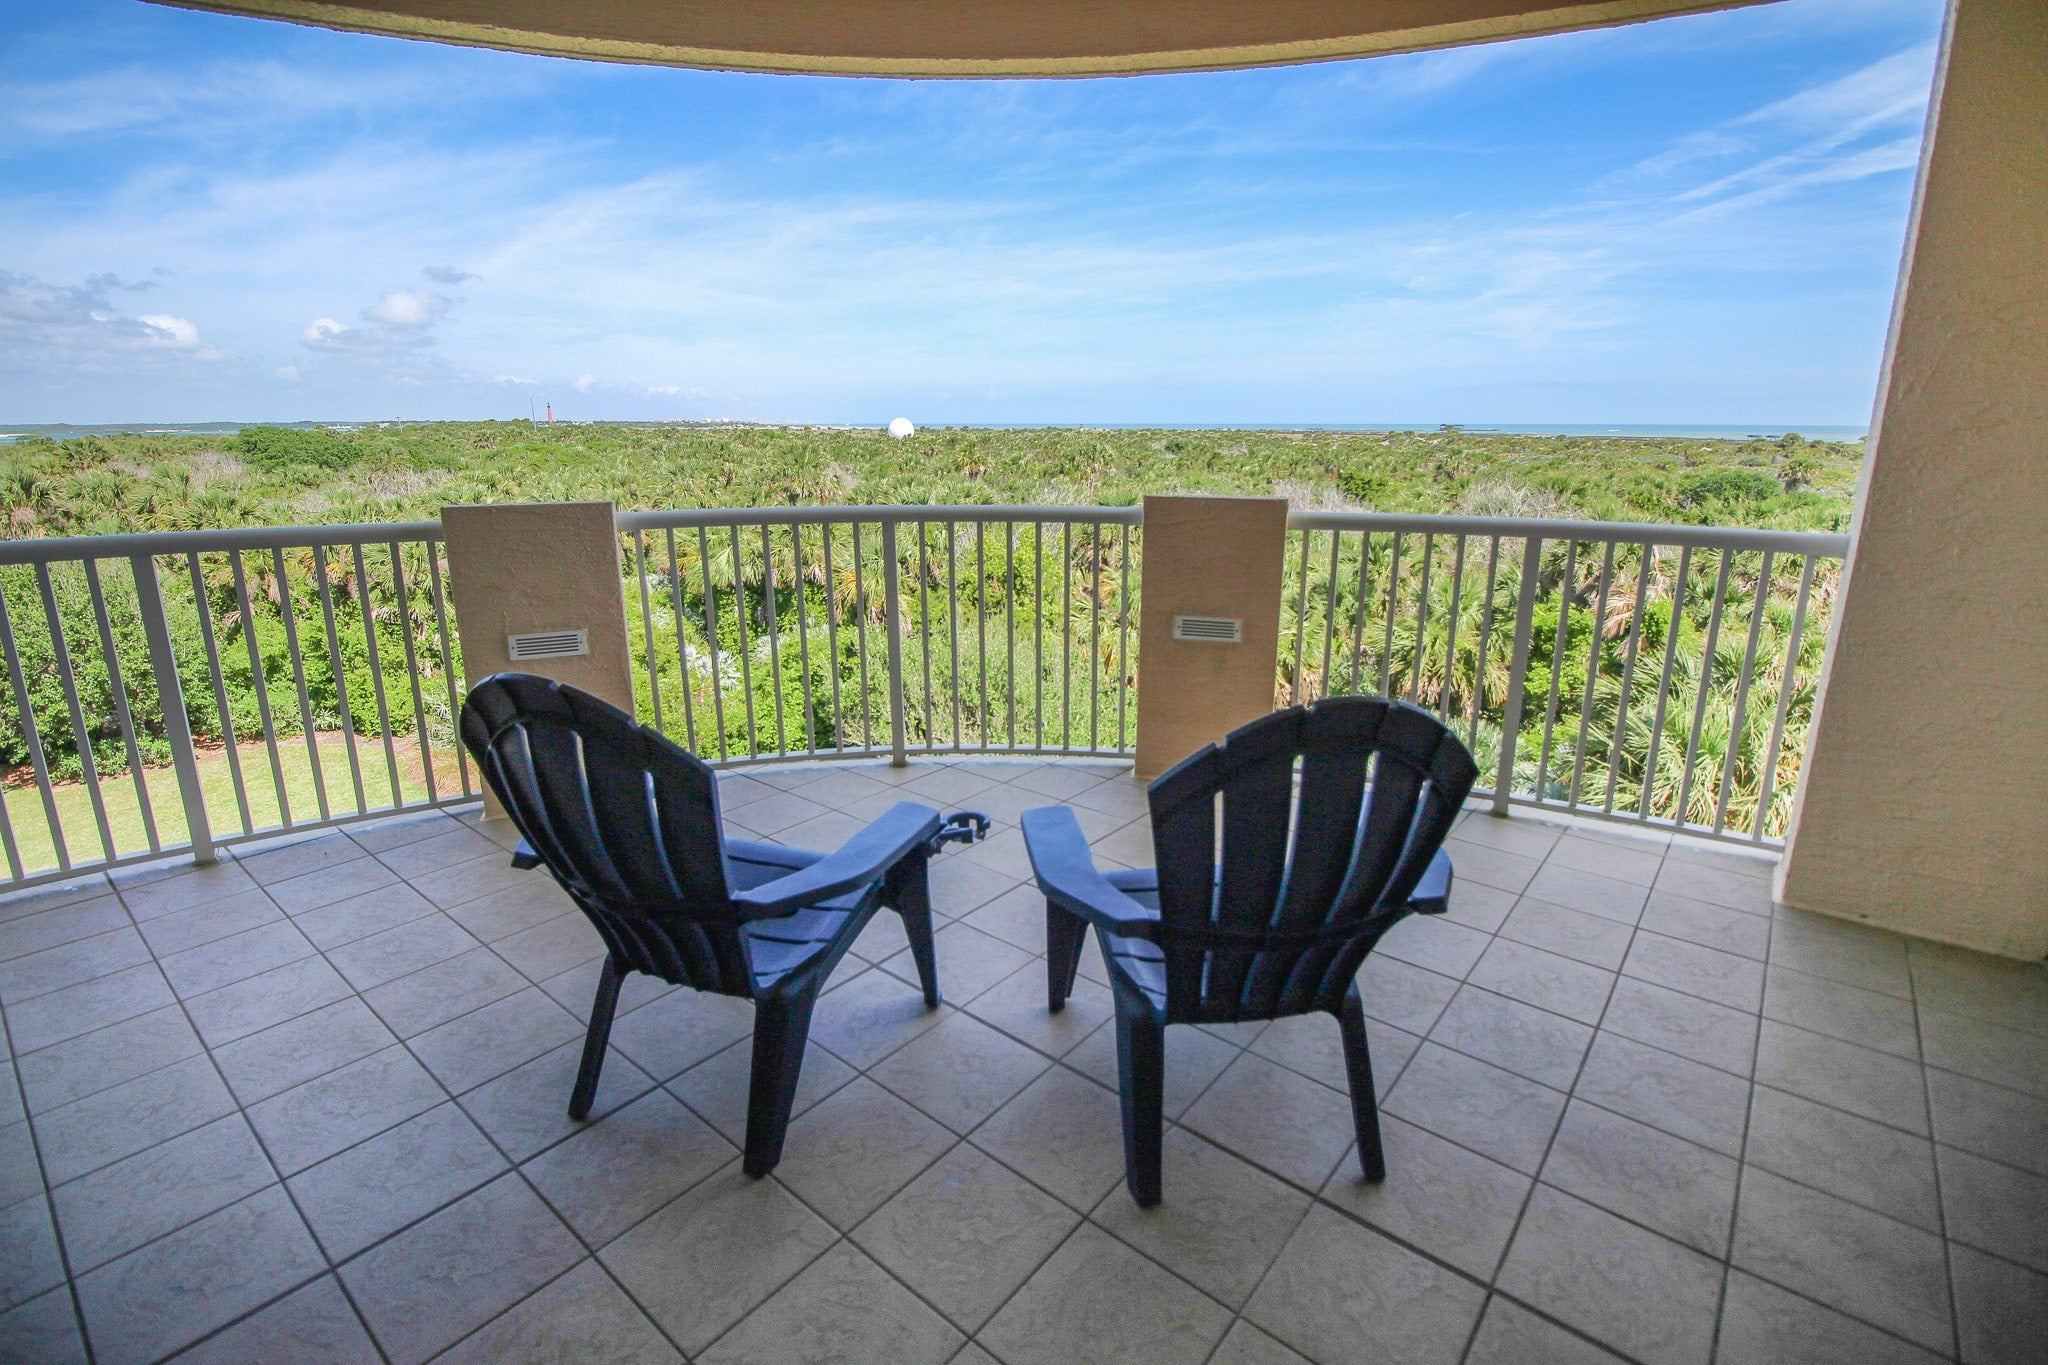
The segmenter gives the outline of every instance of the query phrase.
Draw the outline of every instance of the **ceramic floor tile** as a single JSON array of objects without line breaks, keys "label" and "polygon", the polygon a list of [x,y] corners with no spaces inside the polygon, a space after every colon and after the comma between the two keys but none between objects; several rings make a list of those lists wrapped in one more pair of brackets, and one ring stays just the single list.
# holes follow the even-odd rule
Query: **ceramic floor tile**
[{"label": "ceramic floor tile", "polygon": [[1739,1270],[1730,1270],[1721,1321],[1717,1365],[1775,1365],[1792,1360],[1815,1365],[1932,1365],[1940,1356]]},{"label": "ceramic floor tile", "polygon": [[532,981],[542,982],[586,962],[603,958],[606,950],[602,939],[587,917],[579,913],[568,913],[534,927],[497,940],[491,945],[494,952]]},{"label": "ceramic floor tile", "polygon": [[115,896],[105,895],[32,914],[10,918],[0,909],[0,960],[12,959],[131,926],[132,922],[124,905]]},{"label": "ceramic floor tile", "polygon": [[842,1231],[859,1222],[953,1145],[955,1138],[949,1131],[867,1079],[858,1078],[789,1124],[777,1179]]},{"label": "ceramic floor tile", "polygon": [[33,1196],[0,1209],[0,1310],[13,1309],[64,1283],[66,1274],[46,1199]]},{"label": "ceramic floor tile", "polygon": [[1369,1183],[1363,1179],[1353,1154],[1347,1154],[1321,1193],[1324,1199],[1480,1280],[1490,1281],[1508,1244],[1532,1183],[1532,1178],[1395,1117],[1382,1114],[1381,1129],[1387,1172],[1384,1181]]},{"label": "ceramic floor tile", "polygon": [[[744,1145],[751,1080],[752,1041],[743,1039],[675,1078],[667,1088],[733,1144]],[[856,1077],[859,1073],[813,1043],[806,1049],[790,1117],[796,1118]]]},{"label": "ceramic floor tile", "polygon": [[[963,1006],[1034,959],[1031,954],[960,921],[941,927],[934,936],[935,959],[942,998]],[[915,991],[920,987],[914,959],[907,949],[881,963],[882,973],[891,974]]]},{"label": "ceramic floor tile", "polygon": [[1467,984],[1462,988],[1430,1033],[1431,1040],[1561,1091],[1570,1089],[1595,1031],[1586,1025]]},{"label": "ceramic floor tile", "polygon": [[457,1341],[574,1264],[584,1255],[575,1238],[517,1176],[504,1176],[342,1267],[340,1275],[384,1351],[396,1362],[420,1362]]},{"label": "ceramic floor tile", "polygon": [[505,1361],[603,1361],[610,1365],[672,1365],[682,1359],[673,1346],[595,1261],[586,1261],[538,1291],[437,1358],[444,1365],[492,1365]]},{"label": "ceramic floor tile", "polygon": [[1767,916],[1747,913],[1665,892],[1652,892],[1640,922],[1640,927],[1660,934],[1760,961],[1767,958],[1771,924]]},{"label": "ceramic floor tile", "polygon": [[260,886],[292,879],[354,860],[363,856],[361,847],[339,830],[305,837],[294,837],[253,851],[246,845],[237,848],[235,862]]},{"label": "ceramic floor tile", "polygon": [[971,1131],[1052,1064],[1048,1059],[969,1015],[955,1012],[870,1069],[870,1077],[958,1134]]},{"label": "ceramic floor tile", "polygon": [[288,913],[296,915],[342,900],[353,898],[393,884],[399,880],[396,874],[375,859],[365,857],[337,864],[319,871],[271,884],[266,889],[270,897]]},{"label": "ceramic floor tile", "polygon": [[1466,1359],[1466,1365],[1610,1365],[1621,1361],[1621,1357],[1502,1296],[1492,1296]]},{"label": "ceramic floor tile", "polygon": [[314,945],[324,951],[374,935],[435,913],[433,905],[407,885],[397,883],[354,897],[334,902],[296,916],[295,923]]},{"label": "ceramic floor tile", "polygon": [[179,1365],[254,1365],[258,1362],[287,1361],[309,1365],[379,1365],[381,1359],[369,1335],[335,1279],[330,1275],[315,1280],[208,1339],[178,1357]]},{"label": "ceramic floor tile", "polygon": [[699,1353],[838,1240],[835,1231],[773,1180],[744,1177],[736,1161],[602,1250],[598,1256],[632,1296],[685,1352]]},{"label": "ceramic floor tile", "polygon": [[44,1365],[87,1365],[88,1359],[70,1288],[66,1286],[46,1292],[16,1308],[0,1313],[0,1342],[5,1342],[14,1358]]},{"label": "ceramic floor tile", "polygon": [[1927,1074],[1928,1095],[1933,1112],[1935,1135],[1941,1142],[2048,1176],[2048,1101],[1942,1071],[1930,1070]]},{"label": "ceramic floor tile", "polygon": [[1767,974],[1763,1015],[1768,1018],[1866,1047],[1914,1060],[1919,1058],[1918,1024],[1911,1001],[1775,966]]},{"label": "ceramic floor tile", "polygon": [[1091,1215],[1092,1221],[1232,1308],[1241,1308],[1310,1207],[1309,1196],[1183,1129],[1174,1126],[1163,1136],[1162,1201],[1151,1209],[1141,1209],[1122,1186],[1112,1190]]},{"label": "ceramic floor tile", "polygon": [[[741,1039],[752,1036],[755,1010],[749,1001],[682,988],[616,1017],[610,1037],[611,1047],[659,1081],[668,1080]],[[813,1037],[817,1037],[818,1016],[825,1014],[822,1006],[813,1019]],[[922,1000],[912,995],[918,1007],[922,1011]]]},{"label": "ceramic floor tile", "polygon": [[1565,1095],[1491,1065],[1432,1044],[1423,1045],[1383,1105],[1386,1112],[1530,1175],[1537,1171],[1566,1101]]},{"label": "ceramic floor tile", "polygon": [[0,997],[11,1005],[146,964],[151,960],[151,950],[139,931],[124,921],[108,932],[43,949],[0,962]]},{"label": "ceramic floor tile", "polygon": [[1349,1097],[1250,1053],[1240,1055],[1181,1119],[1189,1129],[1290,1182],[1311,1191],[1322,1188],[1356,1134]]},{"label": "ceramic floor tile", "polygon": [[1444,975],[1463,979],[1492,942],[1487,935],[1436,916],[1411,915],[1394,926],[1375,946],[1374,951]]},{"label": "ceramic floor tile", "polygon": [[[583,1124],[568,1118],[566,1110],[579,1070],[583,1043],[571,1042],[462,1095],[457,1102],[513,1161],[522,1161],[582,1129]],[[654,1087],[655,1082],[614,1048],[608,1051],[593,1102],[590,1121],[595,1121]]]},{"label": "ceramic floor tile", "polygon": [[[1249,1050],[1348,1096],[1350,1092],[1350,1077],[1338,1021],[1320,1013],[1286,1017],[1272,1022],[1251,1041]],[[1422,1038],[1376,1021],[1367,1021],[1366,1030],[1376,1098],[1384,1096],[1421,1043]]]},{"label": "ceramic floor tile", "polygon": [[[870,971],[822,996],[813,1015],[811,1039],[859,1069],[870,1066],[940,1022],[950,1007],[928,1010],[917,987],[885,971]],[[946,959],[942,949],[939,958],[942,993],[947,987]]]},{"label": "ceramic floor tile", "polygon": [[1908,999],[1913,993],[1905,940],[1901,935],[1833,918],[1787,908],[1774,914],[1770,963],[1844,983]]},{"label": "ceramic floor tile", "polygon": [[1091,1210],[1124,1174],[1120,1113],[1117,1094],[1060,1066],[1044,1074],[969,1136],[975,1145],[1080,1211]]},{"label": "ceramic floor tile", "polygon": [[1919,1025],[1927,1064],[2048,1099],[2048,1037],[1924,1006],[1919,1013]]},{"label": "ceramic floor tile", "polygon": [[2017,1365],[2038,1360],[2042,1342],[2048,1339],[2048,1277],[1959,1246],[1954,1253],[1954,1273],[1963,1360],[1971,1365]]},{"label": "ceramic floor tile", "polygon": [[[528,981],[487,948],[478,947],[365,991],[361,997],[399,1038],[410,1038],[527,988]],[[590,1001],[581,1002],[586,1011]]]},{"label": "ceramic floor tile", "polygon": [[1083,1223],[977,1336],[1005,1365],[1057,1365],[1061,1363],[1118,1360],[1193,1363],[1205,1361],[1230,1324],[1230,1312],[1093,1225]]},{"label": "ceramic floor tile", "polygon": [[1732,1256],[1736,1266],[1945,1354],[1953,1349],[1949,1299],[1941,1238],[1833,1197],[1753,1168],[1745,1171]]},{"label": "ceramic floor tile", "polygon": [[[1241,1049],[1202,1028],[1173,1026],[1166,1032],[1163,1113],[1169,1119],[1179,1119],[1240,1054]],[[1066,1056],[1065,1063],[1114,1091],[1121,1086],[1114,1024],[1104,1024],[1084,1043]]]},{"label": "ceramic floor tile", "polygon": [[1520,896],[1541,866],[1540,859],[1506,848],[1496,847],[1462,837],[1448,842],[1457,880],[1476,882]]},{"label": "ceramic floor tile", "polygon": [[1497,933],[1519,899],[1512,893],[1477,882],[1455,881],[1443,917],[1454,922],[1485,933]]},{"label": "ceramic floor tile", "polygon": [[394,1044],[398,1040],[360,998],[352,997],[216,1049],[214,1059],[238,1100],[247,1106]]},{"label": "ceramic floor tile", "polygon": [[1459,981],[1397,959],[1370,953],[1355,978],[1366,1015],[1418,1035],[1425,1035],[1458,990]]},{"label": "ceramic floor tile", "polygon": [[966,1012],[1041,1052],[1056,1058],[1068,1055],[1114,1014],[1109,989],[1080,977],[1058,1014],[1048,1011],[1047,976],[1043,962],[1033,960],[963,1006]]},{"label": "ceramic floor tile", "polygon": [[1597,1024],[1616,983],[1615,974],[1569,958],[1504,939],[1494,939],[1469,974],[1469,983],[1586,1024]]},{"label": "ceramic floor tile", "polygon": [[586,1027],[541,990],[531,987],[412,1038],[406,1045],[451,1093],[460,1094],[585,1033]]},{"label": "ceramic floor tile", "polygon": [[2048,969],[2038,962],[2025,962],[1970,951],[1924,940],[1902,940],[1909,949],[1910,969],[1918,997],[1923,1005],[2038,1034],[2048,1034]]},{"label": "ceramic floor tile", "polygon": [[1937,1149],[1946,1236],[2048,1274],[2048,1179],[1945,1146]]},{"label": "ceramic floor tile", "polygon": [[1591,872],[1547,862],[1526,887],[1526,894],[1536,899],[1629,924],[1637,923],[1647,899],[1648,889],[1642,885]]},{"label": "ceramic floor tile", "polygon": [[1755,1091],[1745,1160],[1777,1174],[1823,1190],[1933,1232],[1942,1232],[1941,1211],[1936,1191],[1934,1151],[1928,1140],[1761,1085]]},{"label": "ceramic floor tile", "polygon": [[587,1244],[601,1247],[738,1156],[738,1149],[666,1092],[658,1089],[608,1115],[525,1164],[522,1171],[556,1211]]},{"label": "ceramic floor tile", "polygon": [[77,1292],[96,1359],[116,1365],[153,1360],[211,1332],[325,1270],[325,1263],[280,1185],[273,1186],[79,1278]]},{"label": "ceramic floor tile", "polygon": [[1769,879],[1754,876],[1746,869],[1740,870],[1698,862],[1682,857],[1666,859],[1659,872],[1655,888],[1693,899],[1758,914],[1768,914],[1772,910]]},{"label": "ceramic floor tile", "polygon": [[863,1221],[850,1234],[867,1253],[966,1331],[975,1331],[1078,1225],[1079,1215],[977,1149],[964,1144],[953,1149]]},{"label": "ceramic floor tile", "polygon": [[140,932],[154,954],[163,957],[219,940],[284,918],[284,914],[270,897],[259,890],[252,890],[215,903],[207,903],[143,922]]},{"label": "ceramic floor tile", "polygon": [[1919,1064],[1766,1019],[1761,1026],[1756,1081],[1922,1135],[1928,1132],[1928,1091]]},{"label": "ceramic floor tile", "polygon": [[1273,1336],[1315,1361],[1394,1360],[1422,1365],[1459,1360],[1486,1299],[1484,1288],[1329,1210],[1319,1207],[1310,1211],[1246,1307],[1244,1316]]},{"label": "ceramic floor tile", "polygon": [[[1233,1324],[1214,1354],[1210,1358],[1210,1365],[1307,1365],[1306,1358],[1243,1319],[1239,1318]],[[979,1365],[979,1362],[963,1362],[963,1365]]]},{"label": "ceramic floor tile", "polygon": [[328,958],[357,991],[366,991],[480,946],[476,940],[446,915],[437,914],[422,917],[333,949]]},{"label": "ceramic floor tile", "polygon": [[16,1054],[23,1055],[174,1004],[176,999],[156,964],[148,963],[21,1002],[4,1001],[8,1029]]},{"label": "ceramic floor tile", "polygon": [[334,1261],[341,1261],[491,1180],[506,1169],[505,1161],[457,1106],[445,1102],[291,1178],[288,1185],[316,1236]]},{"label": "ceramic floor tile", "polygon": [[209,1046],[220,1046],[350,996],[351,987],[322,956],[302,959],[184,1002],[187,1013]]},{"label": "ceramic floor tile", "polygon": [[40,1115],[34,1121],[48,1180],[58,1185],[229,1114],[234,1108],[233,1100],[208,1058],[193,1057]]},{"label": "ceramic floor tile", "polygon": [[245,1119],[235,1113],[58,1187],[51,1193],[73,1274],[83,1273],[276,1183],[275,1173]]},{"label": "ceramic floor tile", "polygon": [[850,1243],[841,1243],[809,1266],[702,1355],[701,1362],[737,1365],[777,1365],[792,1361],[870,1363],[880,1365],[941,1365],[965,1343],[963,1335]]},{"label": "ceramic floor tile", "polygon": [[1640,929],[1632,941],[1622,974],[1747,1012],[1756,1013],[1761,1007],[1764,973],[1762,964],[1756,960]]},{"label": "ceramic floor tile", "polygon": [[1562,1322],[1641,1361],[1703,1364],[1709,1359],[1722,1279],[1722,1264],[1563,1193],[1539,1185],[1510,1248],[1497,1287]]},{"label": "ceramic floor tile", "polygon": [[473,831],[460,827],[380,851],[377,857],[382,864],[401,877],[409,879],[475,859],[496,855],[499,849],[492,841]]},{"label": "ceramic floor tile", "polygon": [[1547,865],[1593,873],[1615,880],[1647,887],[1655,882],[1663,859],[1661,849],[1654,847],[1632,847],[1568,832],[1552,847],[1545,860]]},{"label": "ceramic floor tile", "polygon": [[1740,1078],[1623,1038],[1603,1033],[1596,1039],[1573,1094],[1578,1097],[1677,1136],[1731,1156],[1739,1155],[1745,1130],[1750,1086]]},{"label": "ceramic floor tile", "polygon": [[503,891],[454,907],[445,913],[480,941],[488,944],[554,920],[566,914],[581,913],[573,901],[551,877],[536,876]]},{"label": "ceramic floor tile", "polygon": [[1607,918],[1525,897],[1502,925],[1499,932],[1511,940],[1571,958],[1611,971],[1618,970],[1627,954],[1633,927]]},{"label": "ceramic floor tile", "polygon": [[1740,1076],[1749,1076],[1754,1068],[1758,1030],[1757,1016],[1630,977],[1619,979],[1600,1025],[1602,1031],[1640,1042]]},{"label": "ceramic floor tile", "polygon": [[446,1093],[402,1046],[394,1046],[249,1107],[248,1116],[283,1174],[292,1175],[442,1102]]},{"label": "ceramic floor tile", "polygon": [[1738,1165],[1736,1160],[1579,1100],[1569,1106],[1542,1170],[1542,1181],[1718,1259],[1726,1254],[1735,1209]]},{"label": "ceramic floor tile", "polygon": [[173,1005],[19,1056],[15,1063],[28,1113],[41,1113],[199,1054],[204,1049],[182,1010]]}]

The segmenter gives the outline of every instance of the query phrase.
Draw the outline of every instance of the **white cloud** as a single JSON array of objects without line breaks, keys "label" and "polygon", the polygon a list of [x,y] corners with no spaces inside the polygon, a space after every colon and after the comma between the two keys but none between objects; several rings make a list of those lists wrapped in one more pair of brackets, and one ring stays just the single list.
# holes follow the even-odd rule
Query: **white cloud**
[{"label": "white cloud", "polygon": [[303,377],[298,367],[292,364],[288,364],[277,368],[275,372],[277,378],[290,382],[299,382]]},{"label": "white cloud", "polygon": [[504,374],[493,375],[489,382],[496,384],[518,386],[538,387],[539,381],[534,379]]},{"label": "white cloud", "polygon": [[481,277],[452,266],[430,265],[423,268],[422,273],[429,279],[441,284],[453,286]]},{"label": "white cloud", "polygon": [[420,329],[431,327],[447,312],[451,301],[437,293],[427,290],[390,290],[382,294],[376,303],[363,310],[362,316],[367,320],[395,328]]},{"label": "white cloud", "polygon": [[588,393],[597,385],[598,381],[594,375],[586,373],[576,379],[572,387],[579,393]]},{"label": "white cloud", "polygon": [[314,349],[333,350],[344,349],[353,330],[332,318],[323,316],[308,324],[300,333],[300,339],[303,344]]},{"label": "white cloud", "polygon": [[160,339],[160,343],[187,350],[198,350],[201,345],[197,327],[185,318],[163,314],[144,314],[135,319],[151,331],[153,340]]}]

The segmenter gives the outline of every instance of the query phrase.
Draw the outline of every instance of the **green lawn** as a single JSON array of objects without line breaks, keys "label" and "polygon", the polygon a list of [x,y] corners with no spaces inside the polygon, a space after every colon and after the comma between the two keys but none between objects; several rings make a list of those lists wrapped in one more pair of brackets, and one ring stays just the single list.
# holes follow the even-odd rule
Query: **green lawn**
[{"label": "green lawn", "polygon": [[[41,791],[32,783],[6,789],[6,811],[24,873],[29,876],[58,867]],[[89,788],[79,781],[56,785],[53,794],[69,857],[75,865],[101,861],[104,849]],[[101,780],[100,791],[116,857],[148,852],[149,843],[133,776],[125,773]],[[199,773],[214,838],[227,839],[245,831],[228,751],[215,749],[200,752]],[[258,831],[283,825],[276,785],[264,744],[242,744],[237,751],[249,807],[248,827]],[[293,738],[278,745],[285,799],[295,822],[318,821],[321,807],[304,738]],[[186,842],[189,836],[174,768],[166,766],[143,769],[159,842],[166,847]],[[359,809],[344,736],[322,734],[318,746],[328,811],[338,816]],[[358,737],[356,746],[365,809],[374,810],[393,806],[389,764],[380,740]],[[404,805],[428,800],[428,793],[410,737],[394,742],[399,777],[398,790]],[[435,749],[437,791],[443,798],[461,790],[453,754]]]}]

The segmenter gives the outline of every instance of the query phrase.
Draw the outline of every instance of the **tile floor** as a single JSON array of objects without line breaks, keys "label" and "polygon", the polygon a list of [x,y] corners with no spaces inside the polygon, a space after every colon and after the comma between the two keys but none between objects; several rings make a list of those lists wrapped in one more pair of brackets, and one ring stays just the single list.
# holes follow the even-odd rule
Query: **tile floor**
[{"label": "tile floor", "polygon": [[0,990],[10,1051],[0,1102],[0,1357],[36,1361],[613,1360],[1146,1361],[2041,1361],[2048,1341],[2048,973],[1772,907],[1764,861],[1624,830],[1467,816],[1454,837],[1459,880],[1448,917],[1404,923],[1362,970],[1391,1174],[1376,1188],[1358,1181],[1334,1022],[1321,1018],[1170,1034],[1165,1205],[1140,1212],[1123,1191],[1108,1000],[1092,948],[1070,1008],[1044,1013],[1043,923],[1014,821],[1033,804],[1072,802],[1105,862],[1150,861],[1142,792],[1114,765],[962,762],[773,769],[724,779],[730,823],[757,836],[828,848],[899,796],[987,810],[1000,832],[934,867],[944,1007],[923,1011],[894,920],[877,920],[822,1001],[783,1165],[758,1183],[738,1172],[750,1009],[632,980],[592,1123],[563,1116],[600,943],[550,882],[506,867],[506,831],[466,814],[401,818],[239,855],[206,872],[170,867],[0,900]]}]

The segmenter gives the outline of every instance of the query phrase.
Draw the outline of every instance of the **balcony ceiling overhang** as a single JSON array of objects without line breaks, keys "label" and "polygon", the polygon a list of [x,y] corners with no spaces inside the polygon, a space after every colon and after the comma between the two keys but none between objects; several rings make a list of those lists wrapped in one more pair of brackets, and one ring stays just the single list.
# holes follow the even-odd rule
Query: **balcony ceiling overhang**
[{"label": "balcony ceiling overhang", "polygon": [[1629,23],[1666,16],[1736,8],[1768,0],[1231,0],[732,0],[360,0],[157,0],[180,7],[277,19],[322,27],[516,51],[630,63],[769,72],[906,77],[1061,77],[1203,70],[1320,61],[1444,47]]}]

